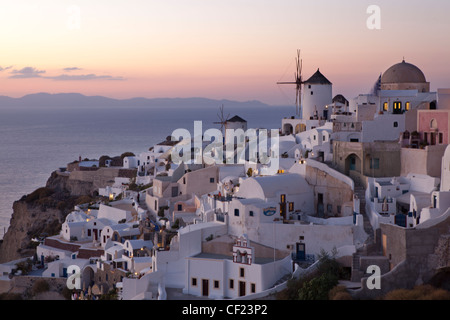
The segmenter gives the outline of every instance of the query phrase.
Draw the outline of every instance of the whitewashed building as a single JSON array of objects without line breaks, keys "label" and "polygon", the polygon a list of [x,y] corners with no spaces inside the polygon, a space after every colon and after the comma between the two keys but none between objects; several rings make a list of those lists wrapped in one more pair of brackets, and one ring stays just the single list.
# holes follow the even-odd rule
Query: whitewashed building
[{"label": "whitewashed building", "polygon": [[[207,249],[196,255],[186,258],[186,275],[183,293],[206,297],[215,299],[236,298],[260,293],[270,288],[283,277],[292,273],[292,260],[289,252],[282,252],[269,247],[259,246],[244,235],[235,239],[225,236],[225,240],[218,238],[216,242],[211,241]],[[226,240],[234,241],[233,244]]]}]

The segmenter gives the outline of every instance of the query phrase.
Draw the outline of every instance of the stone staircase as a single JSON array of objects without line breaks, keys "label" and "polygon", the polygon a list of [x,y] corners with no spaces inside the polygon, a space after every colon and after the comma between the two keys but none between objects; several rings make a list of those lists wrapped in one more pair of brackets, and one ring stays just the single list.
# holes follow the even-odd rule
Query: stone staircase
[{"label": "stone staircase", "polygon": [[365,188],[360,184],[355,182],[355,188],[354,192],[360,200],[360,213],[363,217],[364,229],[365,231],[368,235],[368,239],[367,239],[365,244],[367,245],[372,244],[375,242],[375,238],[374,231],[371,224],[369,219],[366,213],[366,205],[365,192]]},{"label": "stone staircase", "polygon": [[368,237],[363,246],[356,251],[353,255],[352,260],[352,272],[351,281],[357,282],[361,280],[365,273],[365,271],[361,270],[361,257],[367,256],[374,252],[373,248],[376,248],[375,238],[375,234],[369,219],[366,213],[366,208],[365,189],[363,185],[357,181],[355,181],[355,188],[354,192],[356,196],[360,199],[360,214],[363,216],[364,230],[367,233]]}]

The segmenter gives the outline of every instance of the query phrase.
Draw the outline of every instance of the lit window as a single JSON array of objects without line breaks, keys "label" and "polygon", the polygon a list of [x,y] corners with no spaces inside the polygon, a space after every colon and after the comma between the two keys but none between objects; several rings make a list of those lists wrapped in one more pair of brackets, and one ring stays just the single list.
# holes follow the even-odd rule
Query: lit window
[{"label": "lit window", "polygon": [[410,110],[410,102],[406,102],[405,106],[405,110],[408,111]]},{"label": "lit window", "polygon": [[383,108],[384,111],[388,111],[388,102],[385,102]]},{"label": "lit window", "polygon": [[290,202],[289,205],[289,210],[290,212],[294,211],[294,202]]},{"label": "lit window", "polygon": [[394,111],[400,111],[402,107],[402,103],[399,101],[395,102],[394,103]]}]

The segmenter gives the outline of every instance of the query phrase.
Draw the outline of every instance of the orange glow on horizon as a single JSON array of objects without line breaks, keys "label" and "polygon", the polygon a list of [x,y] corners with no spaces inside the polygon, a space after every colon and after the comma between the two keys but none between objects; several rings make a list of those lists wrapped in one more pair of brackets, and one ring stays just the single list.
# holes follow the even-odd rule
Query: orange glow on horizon
[{"label": "orange glow on horizon", "polygon": [[[450,87],[445,75],[450,73],[450,43],[443,41],[442,29],[450,30],[450,24],[444,12],[450,12],[450,2],[437,0],[426,5],[416,0],[396,4],[382,0],[379,4],[382,10],[382,30],[372,31],[365,26],[367,5],[356,0],[350,0],[345,7],[333,1],[306,4],[298,1],[288,0],[278,3],[261,1],[256,11],[252,4],[235,0],[223,3],[214,0],[207,3],[199,0],[162,2],[158,1],[133,2],[132,4],[81,0],[77,2],[42,0],[38,4],[34,1],[23,1],[0,6],[0,26],[4,31],[0,36],[3,49],[0,55],[0,94],[15,97],[37,92],[78,92],[88,95],[102,95],[115,98],[146,97],[184,97],[197,96],[238,100],[258,100],[271,104],[291,104],[293,97],[289,88],[279,88],[275,82],[293,80],[295,70],[295,55],[298,48],[302,50],[303,77],[307,78],[319,68],[333,84],[333,93],[340,93],[349,98],[361,93],[367,93],[380,74],[403,57],[423,70],[432,88]],[[20,73],[26,66],[42,72],[29,79]],[[71,29],[73,10],[74,5],[79,11],[79,26]],[[64,68],[79,68],[67,72]]]}]

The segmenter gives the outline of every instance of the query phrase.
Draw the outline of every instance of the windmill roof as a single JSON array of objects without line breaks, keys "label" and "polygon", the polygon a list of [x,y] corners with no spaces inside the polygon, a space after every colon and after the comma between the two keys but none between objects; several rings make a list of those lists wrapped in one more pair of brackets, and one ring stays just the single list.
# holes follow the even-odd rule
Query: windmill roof
[{"label": "windmill roof", "polygon": [[316,72],[307,80],[303,83],[314,84],[332,84],[319,70],[318,68]]},{"label": "windmill roof", "polygon": [[229,122],[247,122],[247,121],[236,115],[235,116],[228,120],[226,121]]}]

